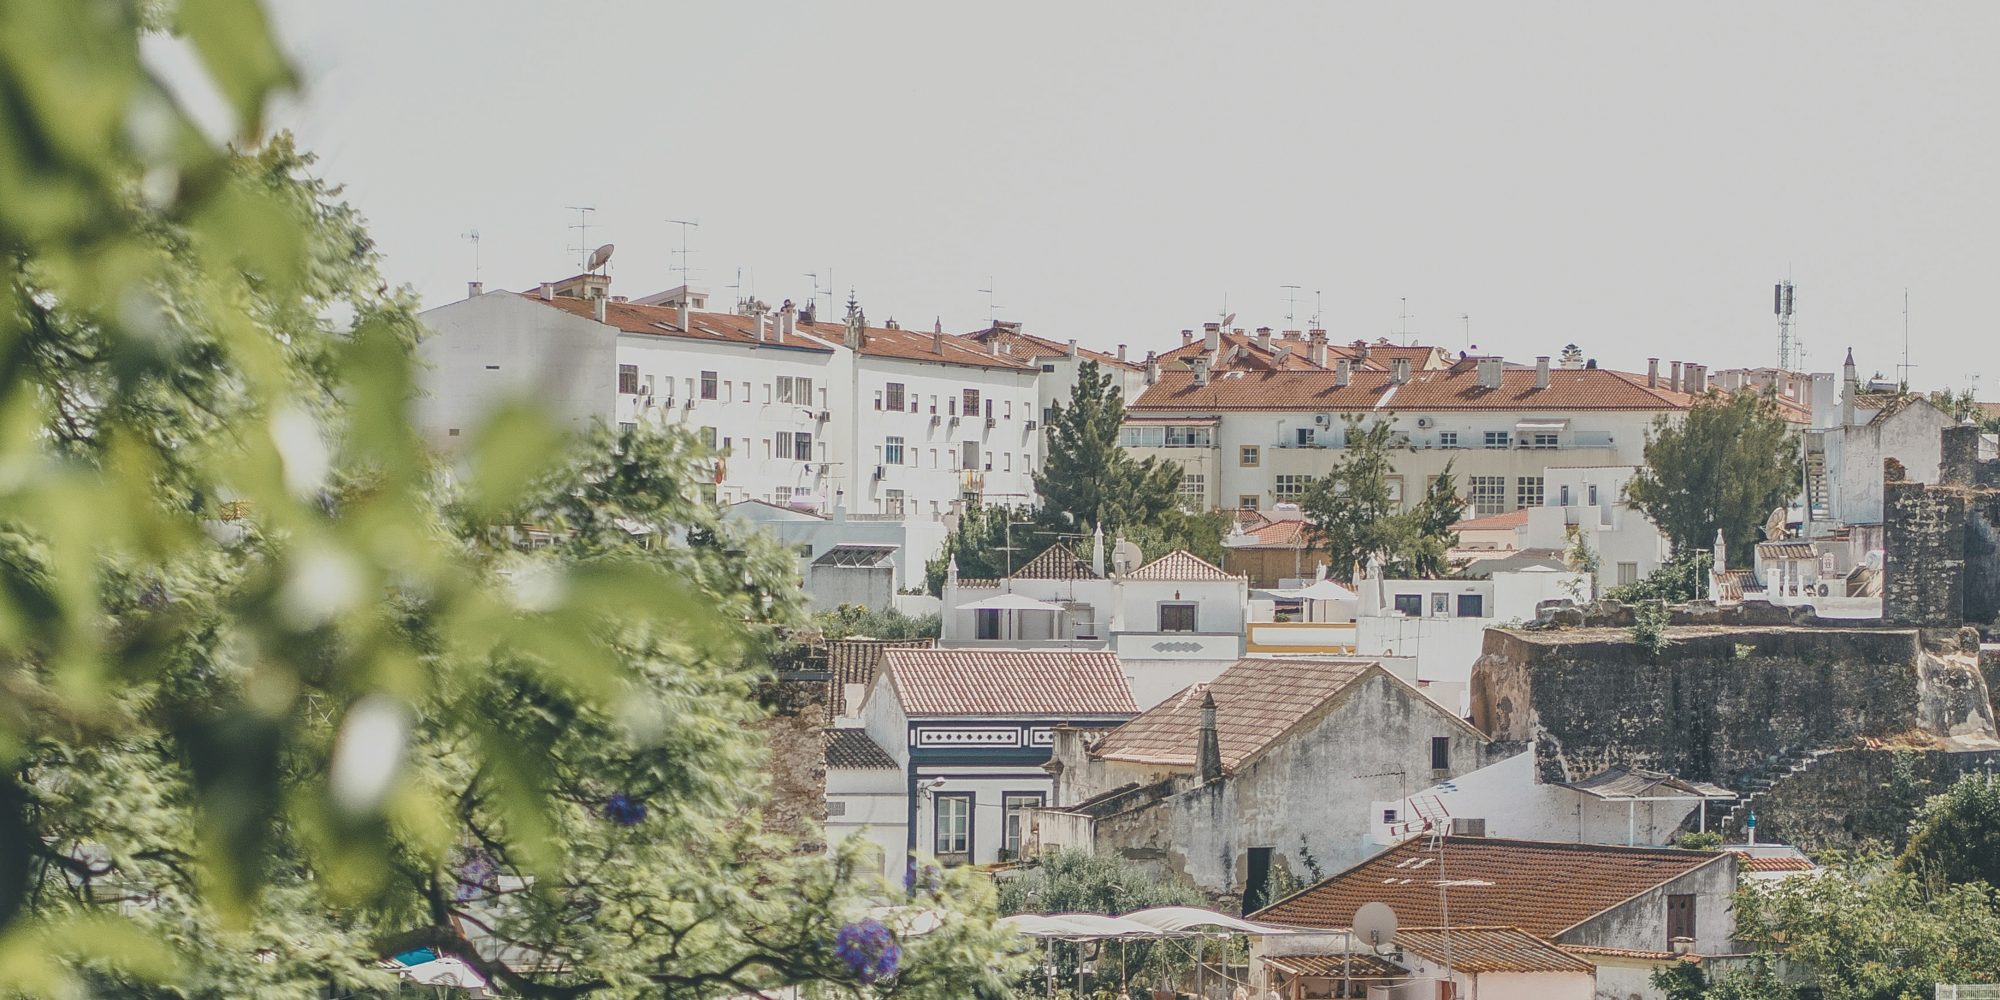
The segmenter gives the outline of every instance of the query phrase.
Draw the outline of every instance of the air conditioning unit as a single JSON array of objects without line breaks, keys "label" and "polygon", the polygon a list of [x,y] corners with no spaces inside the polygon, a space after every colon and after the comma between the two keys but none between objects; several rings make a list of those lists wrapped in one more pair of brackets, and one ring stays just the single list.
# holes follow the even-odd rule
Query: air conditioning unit
[{"label": "air conditioning unit", "polygon": [[1331,418],[1330,414],[1321,413],[1314,416],[1314,424],[1319,427],[1325,427],[1330,426]]},{"label": "air conditioning unit", "polygon": [[830,411],[822,410],[816,414],[816,420],[820,422],[825,422],[830,420]]},{"label": "air conditioning unit", "polygon": [[940,416],[933,412],[930,417],[930,425],[934,427],[939,425],[943,419]]},{"label": "air conditioning unit", "polygon": [[985,418],[985,427],[989,429],[993,428],[997,426],[997,418],[989,416]]},{"label": "air conditioning unit", "polygon": [[882,465],[878,465],[874,467],[873,478],[877,480],[883,479],[885,474],[885,467]]},{"label": "air conditioning unit", "polygon": [[1486,837],[1486,822],[1485,818],[1451,817],[1451,835],[1462,837]]},{"label": "air conditioning unit", "polygon": [[691,397],[683,401],[682,405],[683,409],[691,409],[695,401],[692,397]]},{"label": "air conditioning unit", "polygon": [[674,397],[668,396],[660,405],[664,408],[671,409],[675,404]]},{"label": "air conditioning unit", "polygon": [[1038,422],[1034,420],[1028,420],[1026,423],[1026,430],[1031,431],[1037,430]]},{"label": "air conditioning unit", "polygon": [[1433,418],[1425,416],[1417,418],[1416,423],[1417,428],[1422,429],[1430,429],[1434,424]]}]

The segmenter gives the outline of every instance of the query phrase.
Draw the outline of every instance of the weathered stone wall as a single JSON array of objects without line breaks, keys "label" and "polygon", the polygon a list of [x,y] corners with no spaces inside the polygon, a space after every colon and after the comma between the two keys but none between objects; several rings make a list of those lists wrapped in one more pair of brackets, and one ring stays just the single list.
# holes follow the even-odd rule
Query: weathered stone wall
[{"label": "weathered stone wall", "polygon": [[1938,482],[1935,486],[1909,480],[1905,469],[1894,461],[1885,463],[1884,506],[1884,618],[1891,623],[1943,627],[1971,624],[1993,634],[2000,629],[2000,487],[2000,462],[1979,462],[1977,428],[1961,425],[1942,429]]},{"label": "weathered stone wall", "polygon": [[2000,771],[2000,750],[1946,752],[1929,749],[1854,748],[1820,756],[1807,767],[1780,780],[1757,799],[1758,839],[1792,844],[1810,851],[1829,849],[1852,850],[1877,847],[1900,848],[1906,841],[1908,825],[1916,807],[1927,797],[1941,792],[1961,774]]},{"label": "weathered stone wall", "polygon": [[770,801],[765,812],[765,828],[798,837],[802,853],[817,853],[825,849],[823,828],[826,820],[826,728],[830,721],[828,676],[822,672],[789,672],[764,685],[759,697],[772,713],[758,727],[768,740],[766,770],[769,780]]},{"label": "weathered stone wall", "polygon": [[1917,629],[1772,626],[1678,626],[1667,629],[1670,646],[1655,658],[1624,629],[1490,630],[1472,678],[1472,722],[1495,740],[1536,740],[1540,781],[1577,780],[1614,765],[1656,769],[1695,779],[1735,785],[1802,750],[1925,734],[1930,738],[1993,739],[1993,708],[1973,650],[1958,631],[1936,635],[1928,653]]}]

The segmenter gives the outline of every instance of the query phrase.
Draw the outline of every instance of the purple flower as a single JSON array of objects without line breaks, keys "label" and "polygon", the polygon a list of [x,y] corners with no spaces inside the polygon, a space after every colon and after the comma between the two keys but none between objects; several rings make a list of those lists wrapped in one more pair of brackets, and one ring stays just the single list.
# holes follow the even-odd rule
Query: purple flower
[{"label": "purple flower", "polygon": [[836,936],[835,955],[845,963],[853,975],[864,985],[895,975],[900,956],[900,949],[893,934],[884,924],[873,918],[864,918],[860,921],[843,926]]},{"label": "purple flower", "polygon": [[498,867],[492,858],[483,851],[470,851],[456,872],[457,884],[454,890],[454,899],[459,902],[470,901],[482,895],[497,875]]},{"label": "purple flower", "polygon": [[623,826],[635,826],[647,817],[647,809],[643,801],[634,798],[621,791],[610,796],[603,808],[604,815],[613,822]]}]

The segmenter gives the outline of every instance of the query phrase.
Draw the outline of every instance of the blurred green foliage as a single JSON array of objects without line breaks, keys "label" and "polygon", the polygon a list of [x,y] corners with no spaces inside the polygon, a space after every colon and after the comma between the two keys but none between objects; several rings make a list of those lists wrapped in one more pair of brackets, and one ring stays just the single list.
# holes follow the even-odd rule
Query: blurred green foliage
[{"label": "blurred green foliage", "polygon": [[[808,996],[996,996],[1010,969],[986,888],[954,879],[909,898],[861,872],[850,849],[808,858],[760,825],[763,743],[754,692],[778,628],[803,621],[789,555],[759,538],[735,535],[694,493],[711,456],[680,434],[605,431],[571,442],[526,405],[496,414],[446,472],[412,431],[414,301],[384,283],[362,222],[286,137],[262,134],[263,109],[295,80],[255,1],[12,0],[0,7],[0,677],[0,993],[51,996],[219,997],[345,995],[392,985],[377,959],[420,944],[448,949],[522,997],[711,996],[800,983]],[[210,143],[138,54],[142,33],[175,30],[232,112],[233,146]],[[938,928],[904,941],[901,973],[865,988],[832,952],[838,927],[873,908],[895,927],[920,908]],[[532,551],[514,543],[525,525],[554,540]]]}]

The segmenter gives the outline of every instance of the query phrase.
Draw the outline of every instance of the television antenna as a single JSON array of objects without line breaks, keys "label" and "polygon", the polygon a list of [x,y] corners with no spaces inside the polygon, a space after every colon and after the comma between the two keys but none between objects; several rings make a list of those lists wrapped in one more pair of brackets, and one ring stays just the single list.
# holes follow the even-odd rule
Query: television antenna
[{"label": "television antenna", "polygon": [[1408,347],[1409,342],[1409,334],[1408,321],[1411,317],[1407,309],[1407,297],[1399,297],[1399,338],[1402,346]]},{"label": "television antenna", "polygon": [[809,298],[813,308],[813,312],[817,315],[817,301],[820,294],[825,294],[828,298],[830,309],[833,302],[833,270],[830,266],[826,271],[827,279],[827,285],[823,288],[818,284],[818,272],[807,272],[803,275],[808,277],[811,294]]},{"label": "television antenna", "polygon": [[681,227],[681,247],[676,253],[678,257],[676,268],[680,273],[681,283],[684,287],[689,284],[691,269],[691,251],[688,245],[690,228],[700,228],[698,220],[690,220],[668,219],[667,223]]},{"label": "television antenna", "polygon": [[996,284],[990,273],[985,287],[975,290],[986,295],[988,299],[989,313],[989,325],[996,323],[997,307],[995,303],[995,292]]},{"label": "television antenna", "polygon": [[586,263],[591,246],[588,235],[591,224],[589,220],[590,214],[596,211],[595,206],[581,205],[572,205],[565,208],[578,214],[578,222],[566,227],[578,231],[577,243],[568,248],[578,254],[580,269],[588,270]]},{"label": "television antenna", "polygon": [[461,238],[470,242],[474,259],[474,276],[473,281],[478,282],[481,276],[480,257],[480,244],[481,236],[476,226],[461,234]]},{"label": "television antenna", "polygon": [[1469,330],[1469,313],[1461,313],[1461,318],[1464,335],[1466,350],[1470,350],[1472,346]]},{"label": "television antenna", "polygon": [[1910,370],[1915,367],[1910,361],[1910,352],[1909,291],[1906,285],[1903,297],[1903,362],[1897,366],[1899,373],[1899,380],[1903,391],[1907,391],[1910,384]]},{"label": "television antenna", "polygon": [[1315,290],[1314,295],[1314,312],[1311,321],[1311,327],[1317,329],[1321,327],[1321,321],[1323,313],[1322,306],[1322,294],[1320,290]]},{"label": "television antenna", "polygon": [[1287,284],[1279,286],[1286,294],[1285,298],[1287,306],[1285,316],[1288,323],[1294,321],[1297,293],[1303,287],[1295,284]]}]

